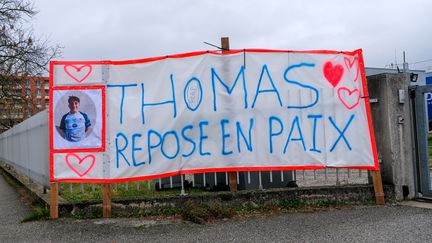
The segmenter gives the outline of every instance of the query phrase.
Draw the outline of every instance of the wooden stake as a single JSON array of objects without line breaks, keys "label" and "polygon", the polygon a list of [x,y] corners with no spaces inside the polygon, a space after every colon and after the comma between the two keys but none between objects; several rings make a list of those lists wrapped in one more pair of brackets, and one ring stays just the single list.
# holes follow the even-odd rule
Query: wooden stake
[{"label": "wooden stake", "polygon": [[[236,172],[229,172],[229,187],[231,192],[236,192],[237,190],[237,176]],[[221,43],[222,53],[229,51],[229,38],[227,37],[222,37],[221,39]]]},{"label": "wooden stake", "polygon": [[106,218],[111,218],[112,214],[111,205],[111,185],[107,183],[108,184],[102,184],[103,203],[103,217]]},{"label": "wooden stake", "polygon": [[231,172],[227,173],[229,174],[229,187],[231,192],[236,192],[237,190],[237,176],[236,172]]},{"label": "wooden stake", "polygon": [[376,203],[378,205],[383,205],[385,204],[383,187],[381,175],[380,170],[375,170],[377,171],[372,171],[372,176],[374,188]]},{"label": "wooden stake", "polygon": [[229,38],[227,37],[221,37],[221,43],[222,53],[227,52],[225,51],[229,51]]},{"label": "wooden stake", "polygon": [[50,183],[50,219],[56,219],[59,217],[58,213],[59,195],[58,188],[58,184],[59,183],[54,182]]}]

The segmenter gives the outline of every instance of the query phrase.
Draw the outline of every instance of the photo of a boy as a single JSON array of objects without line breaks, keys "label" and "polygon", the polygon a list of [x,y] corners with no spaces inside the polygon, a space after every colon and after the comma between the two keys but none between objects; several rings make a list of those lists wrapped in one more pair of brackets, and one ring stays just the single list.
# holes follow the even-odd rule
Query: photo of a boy
[{"label": "photo of a boy", "polygon": [[69,112],[63,115],[59,128],[61,132],[63,137],[68,141],[73,142],[78,142],[82,140],[82,139],[86,137],[86,133],[89,132],[89,127],[91,126],[91,122],[86,113],[80,111],[80,99],[76,96],[69,96],[68,101]]}]

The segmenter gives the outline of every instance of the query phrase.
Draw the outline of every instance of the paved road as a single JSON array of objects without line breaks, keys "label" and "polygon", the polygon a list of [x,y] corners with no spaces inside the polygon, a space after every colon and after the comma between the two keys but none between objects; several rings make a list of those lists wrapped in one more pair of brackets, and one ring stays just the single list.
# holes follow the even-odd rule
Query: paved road
[{"label": "paved road", "polygon": [[21,200],[14,190],[0,176],[0,242],[144,242],[176,242],[180,241],[191,242],[349,242],[430,242],[432,238],[432,209],[426,209],[404,206],[375,206],[335,209],[311,213],[301,213],[266,216],[237,220],[231,220],[205,225],[200,225],[184,222],[180,222],[137,219],[117,219],[79,220],[62,218],[54,221],[41,221],[25,223],[19,223],[22,218],[29,213],[29,208]]}]

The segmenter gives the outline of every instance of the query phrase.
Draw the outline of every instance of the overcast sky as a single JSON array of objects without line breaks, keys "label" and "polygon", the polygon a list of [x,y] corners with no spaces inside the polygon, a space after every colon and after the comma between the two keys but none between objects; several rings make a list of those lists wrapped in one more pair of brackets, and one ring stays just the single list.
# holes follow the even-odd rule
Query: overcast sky
[{"label": "overcast sky", "polygon": [[35,0],[35,7],[40,11],[32,22],[36,35],[48,38],[51,44],[58,44],[64,47],[61,60],[126,60],[203,50],[215,49],[203,43],[204,41],[219,45],[221,36],[229,37],[231,49],[255,48],[301,50],[321,49],[342,50],[346,51],[363,48],[366,67],[384,67],[396,61],[402,64],[402,51],[406,52],[407,61],[414,64],[409,67],[416,69],[432,68],[432,0],[426,0],[304,0],[300,1],[278,0],[162,0],[155,1],[144,0]]}]

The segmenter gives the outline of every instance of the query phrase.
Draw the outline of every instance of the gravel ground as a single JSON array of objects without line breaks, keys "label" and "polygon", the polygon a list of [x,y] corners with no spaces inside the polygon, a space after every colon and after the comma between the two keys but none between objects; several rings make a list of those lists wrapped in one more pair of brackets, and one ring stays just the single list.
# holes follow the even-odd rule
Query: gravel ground
[{"label": "gravel ground", "polygon": [[30,213],[29,207],[25,204],[12,187],[5,182],[4,178],[0,175],[0,242],[143,242],[147,241],[158,242],[176,242],[180,241],[197,242],[341,242],[430,242],[432,238],[432,210],[405,206],[388,205],[384,206],[370,206],[336,209],[331,209],[309,213],[293,213],[287,214],[259,216],[218,222],[205,225],[198,225],[177,220],[121,219],[110,219],[80,220],[65,218],[54,220],[20,223],[21,219]]}]

